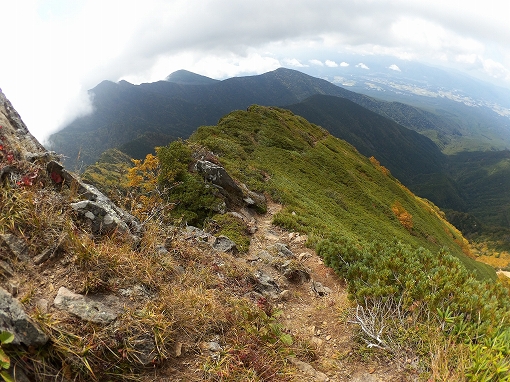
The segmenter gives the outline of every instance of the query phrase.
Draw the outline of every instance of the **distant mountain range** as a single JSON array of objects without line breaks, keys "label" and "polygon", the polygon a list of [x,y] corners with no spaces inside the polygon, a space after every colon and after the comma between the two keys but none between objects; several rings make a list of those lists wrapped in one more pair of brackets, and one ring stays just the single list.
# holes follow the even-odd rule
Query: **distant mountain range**
[{"label": "distant mountain range", "polygon": [[[232,110],[244,109],[253,104],[284,107],[327,129],[334,135],[352,144],[364,156],[373,156],[397,178],[417,194],[427,198],[443,208],[472,213],[491,224],[510,226],[510,203],[504,190],[506,167],[495,172],[485,167],[475,174],[482,177],[475,182],[468,181],[474,167],[463,168],[458,155],[451,160],[444,153],[486,147],[484,139],[497,142],[499,148],[506,146],[505,128],[498,126],[491,129],[480,122],[491,113],[450,100],[442,104],[446,109],[423,108],[393,101],[384,101],[347,90],[328,81],[293,70],[281,68],[261,75],[235,78],[219,81],[183,70],[170,74],[165,81],[136,85],[123,81],[116,83],[104,81],[90,91],[93,96],[94,112],[75,121],[49,138],[52,149],[66,156],[66,166],[80,170],[95,162],[104,151],[111,148],[117,148],[134,158],[142,158],[157,146],[163,146],[179,137],[188,138],[199,126],[216,124],[219,119]],[[492,172],[490,199],[483,199],[483,175]],[[475,153],[466,155],[471,158],[486,158]],[[499,156],[499,164],[507,158]],[[489,218],[488,210],[496,212]],[[481,134],[486,137],[481,140],[476,137]],[[483,208],[490,203],[490,209]]]},{"label": "distant mountain range", "polygon": [[137,85],[122,81],[118,83],[104,81],[89,92],[93,95],[94,113],[78,119],[50,137],[49,141],[52,148],[65,155],[67,165],[73,167],[94,163],[106,149],[118,146],[132,156],[140,157],[153,150],[153,146],[164,145],[178,137],[187,138],[197,127],[216,123],[221,117],[232,110],[245,109],[252,104],[282,106],[298,103],[313,95],[320,94],[345,98],[391,119],[411,129],[418,131],[437,131],[439,136],[449,133],[444,129],[449,126],[443,119],[432,113],[401,103],[381,101],[343,89],[325,80],[315,78],[297,71],[283,68],[257,76],[241,77],[218,81],[182,70],[169,75],[166,81]]},{"label": "distant mountain range", "polygon": [[315,77],[322,78],[356,92],[387,101],[403,102],[430,111],[447,121],[448,125],[443,127],[446,134],[441,135],[434,129],[427,129],[420,131],[441,145],[444,152],[449,154],[466,150],[500,150],[510,147],[510,89],[500,87],[495,84],[485,82],[448,68],[433,67],[407,60],[400,60],[393,57],[377,57],[357,55],[344,55],[342,65],[310,65],[299,68],[304,72]]}]

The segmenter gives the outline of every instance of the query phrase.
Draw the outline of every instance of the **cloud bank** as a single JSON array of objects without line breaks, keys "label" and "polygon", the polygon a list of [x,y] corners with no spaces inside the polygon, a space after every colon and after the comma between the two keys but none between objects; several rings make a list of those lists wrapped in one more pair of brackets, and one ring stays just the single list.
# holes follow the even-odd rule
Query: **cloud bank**
[{"label": "cloud bank", "polygon": [[176,70],[183,68],[215,78],[261,73],[285,65],[298,68],[305,63],[333,67],[350,65],[333,55],[326,59],[317,52],[348,52],[370,55],[384,55],[436,64],[450,65],[480,77],[494,78],[510,88],[510,28],[506,25],[510,5],[498,0],[464,1],[460,9],[458,3],[435,0],[358,0],[324,0],[320,2],[305,0],[258,1],[254,2],[218,0],[147,0],[143,1],[47,0],[1,1],[2,5],[5,59],[0,61],[0,86],[14,104],[33,133],[39,138],[43,138],[76,116],[91,109],[85,92],[105,79],[116,81],[122,78],[135,83],[159,80]]}]

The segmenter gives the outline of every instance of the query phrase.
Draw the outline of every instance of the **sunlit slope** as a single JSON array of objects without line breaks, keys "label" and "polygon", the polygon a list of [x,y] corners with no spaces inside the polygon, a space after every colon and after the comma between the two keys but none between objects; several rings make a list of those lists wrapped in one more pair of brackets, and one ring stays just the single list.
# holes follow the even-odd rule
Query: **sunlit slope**
[{"label": "sunlit slope", "polygon": [[461,252],[464,240],[460,233],[443,219],[442,214],[435,206],[413,194],[392,177],[385,168],[359,154],[353,146],[332,136],[325,130],[286,110],[273,107],[252,106],[246,111],[235,111],[222,118],[216,126],[202,126],[191,136],[190,141],[205,146],[214,152],[233,175],[255,189],[268,191],[286,206],[276,217],[276,222],[289,228],[309,234],[312,244],[334,234],[345,236],[352,240],[400,241],[416,247],[423,247],[436,251],[445,247],[470,269],[475,270],[480,277],[493,277],[493,271],[469,258]]}]

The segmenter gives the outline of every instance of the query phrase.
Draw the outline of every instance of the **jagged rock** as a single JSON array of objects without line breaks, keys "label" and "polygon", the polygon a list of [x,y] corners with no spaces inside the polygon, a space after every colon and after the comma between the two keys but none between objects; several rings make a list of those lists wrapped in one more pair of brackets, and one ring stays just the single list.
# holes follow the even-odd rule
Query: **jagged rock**
[{"label": "jagged rock", "polygon": [[13,344],[18,345],[23,344],[27,346],[42,346],[49,340],[45,333],[41,331],[25,312],[20,302],[13,298],[11,294],[4,289],[0,287],[0,331],[7,331],[14,334],[14,339]]},{"label": "jagged rock", "polygon": [[288,301],[291,297],[291,291],[286,289],[281,292],[278,297],[279,297],[279,300],[284,301]]},{"label": "jagged rock", "polygon": [[[3,182],[7,177],[7,176],[16,171],[15,167],[11,166],[6,166],[0,169],[0,182]],[[0,143],[1,145],[1,141]],[[1,160],[1,156],[0,158]]]},{"label": "jagged rock", "polygon": [[255,208],[257,212],[264,213],[267,211],[267,202],[266,198],[263,194],[259,193],[249,190],[245,184],[241,184],[241,189],[244,195],[243,200],[247,206]]},{"label": "jagged rock", "polygon": [[254,275],[258,283],[254,287],[254,291],[261,293],[262,295],[269,296],[273,298],[277,298],[279,293],[280,293],[280,289],[278,285],[272,277],[261,270],[257,270]]},{"label": "jagged rock", "polygon": [[118,291],[119,294],[125,297],[137,297],[152,298],[155,296],[154,295],[148,288],[143,285],[134,285],[133,287],[120,289]]},{"label": "jagged rock", "polygon": [[285,244],[281,243],[276,243],[274,246],[279,256],[286,258],[295,258],[295,256],[293,252],[289,249],[288,248]]},{"label": "jagged rock", "polygon": [[164,245],[157,245],[156,248],[157,255],[162,256],[168,255],[169,253],[169,252],[165,247]]},{"label": "jagged rock", "polygon": [[83,320],[103,324],[107,324],[113,321],[117,318],[117,315],[113,309],[100,302],[79,294],[74,293],[66,288],[65,287],[61,287],[58,292],[56,297],[54,300],[54,305],[58,308],[66,311],[79,317]]},{"label": "jagged rock", "polygon": [[27,261],[30,259],[28,255],[28,246],[26,242],[22,239],[12,234],[0,234],[0,245],[3,244],[8,249],[9,255],[15,258],[20,261]]},{"label": "jagged rock", "polygon": [[43,154],[47,152],[46,150],[29,131],[12,105],[0,89],[0,126],[3,126],[2,135],[7,141],[8,146],[16,150],[19,157],[26,157],[27,153],[38,154]]},{"label": "jagged rock", "polygon": [[309,364],[299,360],[297,358],[293,357],[289,357],[288,359],[290,363],[291,363],[295,366],[300,370],[311,377],[314,378],[315,381],[320,382],[325,382],[329,381],[329,377],[325,374],[315,369]]},{"label": "jagged rock", "polygon": [[225,169],[221,166],[211,162],[203,160],[198,160],[195,165],[195,170],[205,178],[208,181],[226,191],[231,196],[238,197],[242,197],[243,193],[241,189],[230,176]]},{"label": "jagged rock", "polygon": [[182,355],[183,351],[183,343],[181,342],[176,342],[174,348],[174,354],[176,358],[180,357]]},{"label": "jagged rock", "polygon": [[96,234],[110,233],[116,230],[125,233],[130,231],[126,223],[119,218],[116,213],[103,205],[92,201],[87,200],[74,203],[71,203],[71,207],[76,211],[81,218],[87,219],[90,223],[92,232]]},{"label": "jagged rock", "polygon": [[53,160],[47,164],[47,170],[54,182],[58,184],[66,183],[70,186],[76,187],[79,194],[87,200],[71,204],[72,206],[80,215],[91,221],[94,233],[106,233],[116,229],[133,234],[135,241],[138,241],[143,228],[136,218],[117,206],[107,197],[94,186],[82,182],[78,176],[64,169],[63,165]]},{"label": "jagged rock", "polygon": [[[224,167],[206,160],[197,160],[194,166],[195,171],[202,175],[203,178],[219,188],[222,193],[231,203],[240,204],[243,202],[250,207],[255,207],[260,212],[265,212],[267,209],[267,203],[265,195],[250,191],[245,184],[238,185],[227,172]],[[222,210],[226,211],[226,207]]]},{"label": "jagged rock", "polygon": [[218,251],[223,252],[230,252],[234,254],[238,252],[236,244],[231,240],[227,237],[222,235],[218,237],[217,237],[212,245],[213,248]]},{"label": "jagged rock", "polygon": [[319,282],[312,281],[311,286],[312,291],[313,291],[317,296],[322,297],[328,294],[332,293],[331,289],[327,287],[324,286]]},{"label": "jagged rock", "polygon": [[12,281],[7,284],[8,289],[8,292],[14,297],[16,297],[18,295],[19,291],[19,283],[16,281]]},{"label": "jagged rock", "polygon": [[298,260],[302,261],[307,259],[308,258],[312,257],[311,253],[303,252],[298,255]]}]

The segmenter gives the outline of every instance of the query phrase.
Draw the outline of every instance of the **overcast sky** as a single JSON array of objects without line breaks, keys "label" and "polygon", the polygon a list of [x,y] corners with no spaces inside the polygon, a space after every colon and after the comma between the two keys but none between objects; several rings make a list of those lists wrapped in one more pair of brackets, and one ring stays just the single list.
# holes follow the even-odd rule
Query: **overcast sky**
[{"label": "overcast sky", "polygon": [[86,91],[106,79],[114,81],[125,79],[133,83],[150,82],[162,79],[175,70],[185,69],[217,79],[241,75],[260,74],[282,66],[298,69],[304,65],[359,65],[359,62],[345,62],[348,53],[391,56],[425,63],[455,67],[476,76],[497,79],[500,84],[510,88],[510,2],[506,0],[298,0],[121,0],[0,0],[0,26],[2,31],[0,58],[0,87],[16,108],[32,133],[41,140],[78,115],[90,110]]}]

